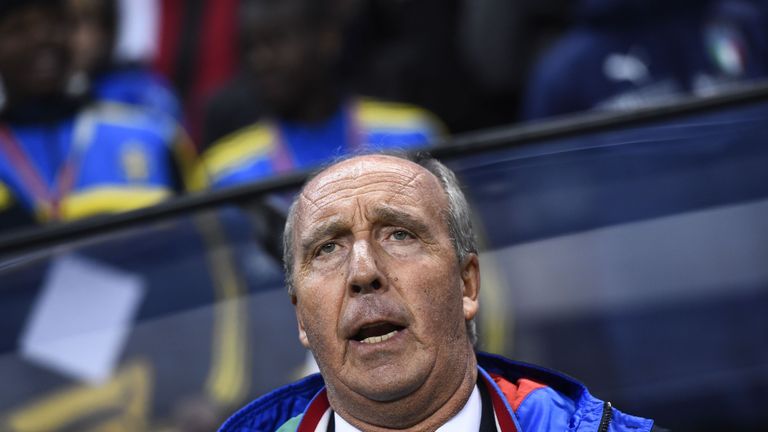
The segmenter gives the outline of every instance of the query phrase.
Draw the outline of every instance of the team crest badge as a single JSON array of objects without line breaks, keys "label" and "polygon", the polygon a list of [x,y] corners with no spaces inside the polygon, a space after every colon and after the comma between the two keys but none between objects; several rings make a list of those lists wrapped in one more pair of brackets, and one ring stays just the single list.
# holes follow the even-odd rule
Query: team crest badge
[{"label": "team crest badge", "polygon": [[121,160],[123,172],[126,178],[131,181],[142,181],[148,179],[149,175],[149,165],[146,154],[141,143],[135,142],[129,142],[123,148],[121,156]]}]

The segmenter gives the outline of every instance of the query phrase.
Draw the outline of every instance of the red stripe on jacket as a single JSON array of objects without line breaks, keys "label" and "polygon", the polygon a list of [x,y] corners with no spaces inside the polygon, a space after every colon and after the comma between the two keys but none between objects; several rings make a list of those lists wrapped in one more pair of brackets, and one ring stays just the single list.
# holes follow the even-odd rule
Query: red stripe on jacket
[{"label": "red stripe on jacket", "polygon": [[516,411],[525,399],[534,391],[546,386],[542,384],[528,379],[520,379],[513,383],[507,380],[503,377],[499,375],[491,374],[492,379],[501,390],[513,411]]}]

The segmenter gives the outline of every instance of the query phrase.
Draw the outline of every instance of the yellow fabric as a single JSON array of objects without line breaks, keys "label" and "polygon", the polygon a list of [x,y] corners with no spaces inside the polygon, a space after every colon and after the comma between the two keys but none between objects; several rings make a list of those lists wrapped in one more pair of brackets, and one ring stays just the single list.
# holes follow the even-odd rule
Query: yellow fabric
[{"label": "yellow fabric", "polygon": [[156,204],[172,196],[172,192],[169,188],[159,187],[136,186],[128,184],[124,185],[98,186],[67,196],[61,203],[61,220],[69,221],[101,214],[129,211]]},{"label": "yellow fabric", "polygon": [[378,127],[402,129],[414,128],[418,129],[429,128],[437,135],[441,135],[445,132],[445,128],[440,120],[432,113],[422,108],[410,104],[390,102],[386,102],[365,98],[360,98],[357,103],[358,108],[356,116],[359,122],[365,127]]},{"label": "yellow fabric", "polygon": [[[8,417],[6,427],[17,432],[37,432],[58,430],[84,418],[93,418],[97,415],[105,415],[104,423],[97,430],[102,431],[107,430],[123,432],[132,432],[146,429],[153,384],[153,372],[150,365],[145,360],[135,360],[126,365],[106,384],[95,386],[77,386],[52,394],[17,411]],[[113,428],[107,429],[107,424]]]},{"label": "yellow fabric", "polygon": [[[202,156],[202,162],[195,171],[194,178],[208,178],[215,182],[215,177],[232,171],[248,161],[259,158],[272,151],[275,145],[275,132],[268,122],[261,121],[236,131],[214,143]],[[429,138],[444,135],[446,130],[441,121],[429,111],[416,106],[402,103],[386,102],[365,98],[359,98],[354,101],[355,119],[363,134],[377,129],[387,129],[424,132]]]},{"label": "yellow fabric", "polygon": [[271,128],[260,122],[235,132],[214,143],[212,147],[202,155],[202,163],[197,170],[196,177],[201,177],[223,173],[237,166],[244,161],[261,156],[272,150],[274,135]]},{"label": "yellow fabric", "polygon": [[13,203],[13,197],[10,191],[4,183],[0,183],[0,212],[10,207]]},{"label": "yellow fabric", "polygon": [[208,186],[209,182],[207,172],[198,168],[201,164],[201,162],[194,145],[188,135],[183,129],[179,128],[177,133],[177,137],[174,143],[173,148],[174,155],[180,170],[180,175],[186,190],[191,192],[205,190]]},{"label": "yellow fabric", "polygon": [[209,266],[209,271],[213,278],[216,301],[214,308],[213,340],[211,366],[206,382],[207,393],[222,406],[234,406],[241,402],[248,392],[250,380],[250,371],[248,357],[249,340],[247,334],[246,284],[236,266],[237,261],[232,250],[226,246],[226,237],[217,215],[204,215],[196,218],[199,230],[209,248],[206,255]]}]

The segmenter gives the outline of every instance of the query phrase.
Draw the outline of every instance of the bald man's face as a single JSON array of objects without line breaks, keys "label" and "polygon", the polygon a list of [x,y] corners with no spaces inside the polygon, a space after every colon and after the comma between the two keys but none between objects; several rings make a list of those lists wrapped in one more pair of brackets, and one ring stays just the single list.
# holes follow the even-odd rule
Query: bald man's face
[{"label": "bald man's face", "polygon": [[458,263],[444,215],[448,208],[447,197],[435,176],[412,162],[388,156],[363,156],[337,164],[316,177],[305,189],[298,204],[293,243],[295,260],[294,267],[295,301],[301,341],[313,351],[328,386],[331,403],[362,407],[371,401],[386,403],[418,396],[442,405],[449,396],[441,393],[441,389],[455,389],[454,383],[462,378],[469,358],[474,358],[464,324],[476,314],[479,279],[476,256],[472,256],[464,263]]}]

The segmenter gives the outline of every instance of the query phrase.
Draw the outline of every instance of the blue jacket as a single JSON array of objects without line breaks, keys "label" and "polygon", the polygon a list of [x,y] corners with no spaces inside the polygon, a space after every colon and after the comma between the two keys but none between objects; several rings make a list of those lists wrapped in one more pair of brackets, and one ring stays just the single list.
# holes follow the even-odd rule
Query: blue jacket
[{"label": "blue jacket", "polygon": [[[584,385],[562,374],[539,367],[512,361],[496,355],[478,353],[479,377],[491,387],[494,399],[503,401],[503,408],[515,427],[504,429],[501,419],[503,414],[496,408],[496,414],[503,431],[515,429],[519,432],[535,431],[612,432],[643,432],[651,430],[654,421],[625,414],[591,395]],[[320,375],[316,374],[295,383],[278,389],[254,401],[236,413],[220,428],[219,432],[251,432],[296,431],[310,404],[315,404],[318,395],[324,395],[324,383]]]},{"label": "blue jacket", "polygon": [[582,0],[578,5],[580,20],[566,33],[538,60],[531,73],[523,103],[523,118],[529,120],[594,109],[615,111],[653,105],[674,100],[682,95],[706,95],[718,93],[740,82],[761,78],[768,74],[768,9],[755,0],[680,0],[673,2],[658,0]]},{"label": "blue jacket", "polygon": [[175,121],[127,105],[104,102],[95,102],[48,122],[32,121],[0,120],[0,228],[7,228],[43,222],[72,220],[103,214],[130,210],[154,204],[183,189],[200,189],[202,184],[196,185],[191,175],[196,161],[195,149]]},{"label": "blue jacket", "polygon": [[96,99],[137,106],[156,114],[170,116],[178,122],[182,121],[182,108],[180,103],[173,91],[170,84],[162,77],[152,72],[147,68],[136,65],[132,66],[116,66],[99,74],[93,78],[91,91]]},{"label": "blue jacket", "polygon": [[411,149],[425,146],[444,134],[439,120],[430,113],[418,107],[363,98],[355,98],[347,101],[325,122],[310,124],[263,119],[252,125],[236,131],[216,142],[202,156],[206,173],[199,176],[210,178],[212,188],[222,188],[254,181],[294,170],[315,168],[343,155],[365,150],[378,150]]}]

